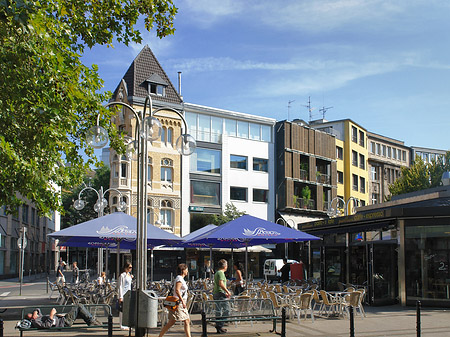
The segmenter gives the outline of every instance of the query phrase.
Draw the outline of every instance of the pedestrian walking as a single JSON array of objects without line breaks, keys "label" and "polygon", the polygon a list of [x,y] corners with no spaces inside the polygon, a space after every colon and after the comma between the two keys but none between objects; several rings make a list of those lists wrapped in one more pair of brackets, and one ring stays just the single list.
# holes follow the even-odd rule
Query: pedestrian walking
[{"label": "pedestrian walking", "polygon": [[214,274],[214,279],[213,300],[221,300],[216,305],[216,326],[217,333],[222,334],[226,333],[228,331],[223,328],[224,323],[220,321],[222,316],[229,316],[229,303],[225,300],[231,297],[231,293],[227,288],[227,282],[225,274],[229,265],[225,259],[221,259],[218,263],[218,271]]},{"label": "pedestrian walking", "polygon": [[177,296],[180,302],[175,311],[169,310],[169,320],[167,324],[163,327],[159,335],[161,337],[174,325],[176,321],[184,321],[184,329],[186,337],[191,337],[190,326],[190,318],[187,306],[187,299],[188,287],[185,278],[188,274],[188,269],[186,264],[183,263],[178,265],[177,270],[177,276],[174,281],[174,285],[173,296]]}]

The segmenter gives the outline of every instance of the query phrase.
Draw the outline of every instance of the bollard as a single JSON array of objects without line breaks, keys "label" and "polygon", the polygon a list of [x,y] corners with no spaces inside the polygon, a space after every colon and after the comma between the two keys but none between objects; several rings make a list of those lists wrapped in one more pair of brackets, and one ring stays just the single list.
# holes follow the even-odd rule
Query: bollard
[{"label": "bollard", "polygon": [[31,281],[31,274],[32,270],[30,268],[29,270],[29,281]]},{"label": "bollard", "polygon": [[281,337],[286,337],[286,309],[284,306],[282,309],[282,314],[281,331]]},{"label": "bollard", "polygon": [[108,337],[112,337],[112,316],[110,313],[108,316]]},{"label": "bollard", "polygon": [[207,327],[206,318],[206,314],[203,310],[201,314],[202,326],[202,337],[207,337]]},{"label": "bollard", "polygon": [[350,337],[354,337],[355,336],[354,325],[354,310],[353,306],[351,306],[349,307],[350,323]]},{"label": "bollard", "polygon": [[421,335],[421,303],[422,302],[418,301],[416,303],[416,325],[417,337],[420,337]]},{"label": "bollard", "polygon": [[4,335],[4,323],[3,319],[0,318],[0,337],[3,337]]}]

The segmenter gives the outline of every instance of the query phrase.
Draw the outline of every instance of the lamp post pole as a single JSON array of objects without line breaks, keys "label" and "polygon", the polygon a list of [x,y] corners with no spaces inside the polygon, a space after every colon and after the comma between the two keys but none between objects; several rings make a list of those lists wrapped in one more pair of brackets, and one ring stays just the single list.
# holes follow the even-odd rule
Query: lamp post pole
[{"label": "lamp post pole", "polygon": [[[195,151],[196,145],[195,139],[187,133],[187,123],[182,112],[170,107],[163,107],[153,110],[151,95],[148,95],[145,99],[143,110],[138,111],[128,104],[120,101],[107,103],[105,107],[119,105],[128,109],[133,113],[136,119],[135,140],[128,144],[127,148],[131,150],[137,150],[138,162],[137,217],[137,238],[136,253],[137,275],[136,286],[137,284],[136,312],[138,312],[139,304],[139,292],[146,290],[147,272],[147,227],[146,223],[147,203],[147,179],[148,157],[148,141],[153,141],[160,137],[162,127],[160,121],[154,117],[158,112],[163,110],[173,112],[179,116],[183,122],[185,134],[181,134],[176,143],[177,151],[183,155],[190,155]],[[100,113],[97,117],[97,125],[88,130],[87,137],[87,141],[93,148],[102,148],[108,143],[108,135],[106,130],[99,125],[100,117]],[[136,315],[136,331],[135,336],[141,337],[145,335],[145,328],[139,324],[139,315]]]},{"label": "lamp post pole", "polygon": [[[126,207],[126,203],[122,199],[122,193],[117,189],[113,188],[109,188],[104,191],[102,185],[98,191],[90,186],[87,186],[81,190],[78,195],[78,199],[74,203],[74,208],[79,211],[83,209],[86,205],[85,201],[81,199],[81,196],[84,191],[94,191],[97,195],[97,200],[94,206],[94,209],[97,213],[98,219],[104,215],[104,210],[107,206],[108,202],[105,197],[106,193],[110,191],[114,191],[119,193],[120,202],[119,205],[118,210],[124,210]],[[98,265],[97,270],[99,276],[103,269],[103,248],[98,248]],[[106,272],[108,275],[108,254],[106,254]]]},{"label": "lamp post pole", "polygon": [[[281,221],[283,226],[288,227],[290,227],[286,220],[283,218],[281,217],[276,220],[277,225],[278,224],[280,224],[279,221]],[[288,242],[285,242],[285,258],[288,259]],[[296,229],[294,221],[291,219],[287,219],[293,222],[293,226],[292,228]]]},{"label": "lamp post pole", "polygon": [[20,255],[20,276],[19,274],[20,284],[19,294],[21,297],[22,293],[23,276],[24,266],[24,257],[25,249],[27,245],[27,241],[26,236],[27,229],[26,227],[22,227],[20,231],[20,236],[18,240],[19,251]]}]

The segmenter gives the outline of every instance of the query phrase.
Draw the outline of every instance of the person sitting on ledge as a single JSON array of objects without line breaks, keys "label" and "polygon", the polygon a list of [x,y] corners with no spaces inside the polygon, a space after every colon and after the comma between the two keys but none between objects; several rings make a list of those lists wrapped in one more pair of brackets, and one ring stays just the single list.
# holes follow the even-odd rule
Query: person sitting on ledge
[{"label": "person sitting on ledge", "polygon": [[53,327],[70,327],[77,318],[83,319],[88,326],[95,325],[102,325],[102,323],[97,320],[82,304],[79,304],[69,312],[65,314],[57,314],[56,308],[52,308],[49,315],[43,315],[40,309],[36,308],[33,312],[26,315],[26,319],[31,320],[31,328],[46,329]]}]

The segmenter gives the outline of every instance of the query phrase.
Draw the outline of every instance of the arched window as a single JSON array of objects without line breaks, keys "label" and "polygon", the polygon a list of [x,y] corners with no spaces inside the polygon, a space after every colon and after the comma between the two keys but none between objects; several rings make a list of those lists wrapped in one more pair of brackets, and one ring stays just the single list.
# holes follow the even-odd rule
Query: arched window
[{"label": "arched window", "polygon": [[121,178],[127,178],[128,174],[128,159],[126,155],[122,155],[121,158]]},{"label": "arched window", "polygon": [[167,131],[167,140],[166,145],[174,146],[173,145],[173,128],[168,128]]},{"label": "arched window", "polygon": [[173,213],[174,215],[173,205],[172,201],[168,200],[164,200],[161,202],[160,217],[161,227],[168,228],[173,228]]},{"label": "arched window", "polygon": [[150,183],[153,179],[153,174],[152,159],[150,156],[148,159],[147,176],[148,174],[147,181]]},{"label": "arched window", "polygon": [[161,161],[161,182],[170,183],[174,182],[173,181],[172,172],[173,174],[173,162],[171,159],[167,158],[163,158]]},{"label": "arched window", "polygon": [[161,130],[161,143],[164,144],[166,143],[166,139],[167,129],[166,127],[162,127]]},{"label": "arched window", "polygon": [[147,199],[147,223],[153,224],[152,219],[153,221],[153,211],[154,213],[153,206],[153,199]]},{"label": "arched window", "polygon": [[118,201],[117,196],[114,196],[112,200],[112,204],[115,204],[113,205],[117,204],[117,199]]},{"label": "arched window", "polygon": [[119,159],[117,155],[114,155],[113,159],[112,168],[113,176],[114,178],[118,178],[119,176]]}]

